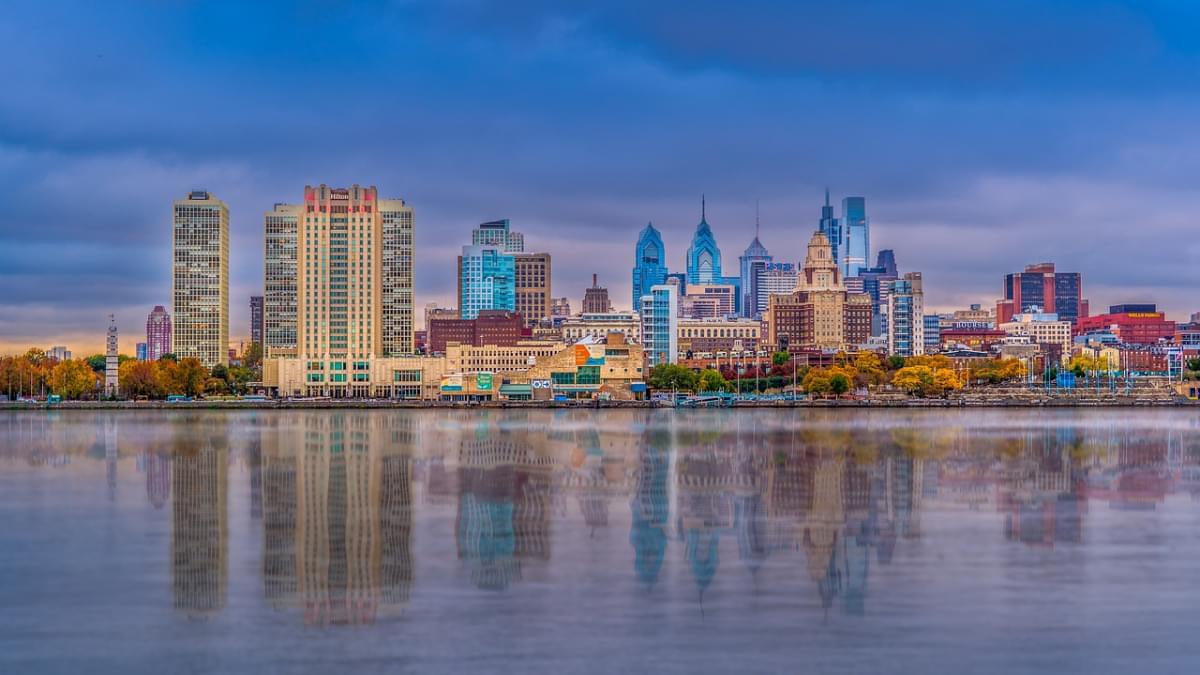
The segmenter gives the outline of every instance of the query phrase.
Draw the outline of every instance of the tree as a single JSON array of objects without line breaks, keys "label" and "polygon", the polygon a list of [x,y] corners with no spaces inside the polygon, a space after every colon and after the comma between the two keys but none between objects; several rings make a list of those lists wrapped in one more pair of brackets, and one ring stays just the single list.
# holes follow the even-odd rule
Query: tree
[{"label": "tree", "polygon": [[104,373],[106,369],[106,356],[102,354],[98,354],[87,357],[86,360],[87,364],[97,373]]},{"label": "tree", "polygon": [[673,364],[666,363],[655,366],[651,372],[648,384],[653,390],[666,391],[672,390],[681,391],[694,391],[699,381],[697,374],[689,369]]},{"label": "tree", "polygon": [[195,357],[189,357],[177,362],[160,362],[160,367],[166,366],[163,379],[167,393],[191,396],[197,396],[203,393],[206,382],[209,376],[207,369]]},{"label": "tree", "polygon": [[805,375],[801,385],[804,390],[811,395],[822,395],[831,391],[831,377],[828,371],[824,369],[813,368]]},{"label": "tree", "polygon": [[86,393],[94,391],[98,380],[96,374],[85,361],[71,359],[59,362],[54,366],[50,374],[49,383],[52,392],[66,399],[76,399]]},{"label": "tree", "polygon": [[164,392],[164,388],[157,362],[130,360],[119,365],[119,382],[121,388],[127,396],[134,397],[143,396],[154,398],[162,396]]},{"label": "tree", "polygon": [[944,395],[951,391],[962,389],[962,384],[958,376],[953,370],[947,369],[938,369],[933,371],[933,381],[930,393],[937,395]]},{"label": "tree", "polygon": [[888,357],[888,366],[890,370],[899,370],[905,366],[905,361],[904,357],[896,355]]},{"label": "tree", "polygon": [[[775,351],[772,356],[772,364],[776,366],[782,366],[790,362],[790,353],[786,351]],[[1200,368],[1197,368],[1193,370],[1200,370]]]},{"label": "tree", "polygon": [[25,359],[33,365],[36,366],[41,366],[48,360],[44,350],[37,348],[30,348],[25,355]]},{"label": "tree", "polygon": [[854,367],[859,373],[863,385],[879,385],[883,380],[885,371],[884,366],[878,354],[868,351],[860,351],[857,356],[854,363]]},{"label": "tree", "polygon": [[911,394],[923,393],[926,387],[933,386],[933,370],[927,366],[906,366],[896,371],[892,380],[893,385]]},{"label": "tree", "polygon": [[718,371],[711,369],[705,369],[699,374],[698,390],[704,392],[713,392],[726,391],[730,385],[727,381]]},{"label": "tree", "polygon": [[830,391],[839,397],[850,389],[850,381],[843,373],[836,373],[829,379]]},{"label": "tree", "polygon": [[160,356],[159,360],[162,361],[178,362],[178,357],[173,353],[166,353]]},{"label": "tree", "polygon": [[260,368],[263,356],[263,349],[260,343],[252,342],[242,357],[242,365],[253,370]]}]

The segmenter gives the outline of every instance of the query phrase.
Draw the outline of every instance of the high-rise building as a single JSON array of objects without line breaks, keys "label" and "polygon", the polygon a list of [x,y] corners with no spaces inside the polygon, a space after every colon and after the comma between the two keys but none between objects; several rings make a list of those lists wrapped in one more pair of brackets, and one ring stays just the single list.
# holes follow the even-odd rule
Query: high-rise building
[{"label": "high-rise building", "polygon": [[844,252],[844,235],[841,222],[834,214],[834,209],[830,202],[830,195],[827,187],[825,193],[825,202],[821,209],[821,215],[817,229],[824,235],[829,243],[832,259],[841,270]]},{"label": "high-rise building", "polygon": [[66,346],[56,345],[46,350],[46,357],[52,359],[59,361],[72,360],[72,353]]},{"label": "high-rise building", "polygon": [[472,245],[477,246],[496,248],[506,253],[517,253],[524,252],[524,235],[511,229],[509,219],[504,219],[482,223],[472,231]]},{"label": "high-rise building", "polygon": [[924,354],[932,354],[940,351],[941,339],[941,315],[935,314],[925,314],[923,318],[924,330]]},{"label": "high-rise building", "polygon": [[[297,329],[298,237],[299,223],[304,208],[301,204],[276,204],[264,217],[265,246],[264,253],[263,349],[265,357],[295,356],[297,352]],[[313,245],[307,245],[305,256],[314,256]]]},{"label": "high-rise building", "polygon": [[551,313],[552,317],[571,317],[571,309],[569,297],[561,297],[559,298],[553,298],[552,301]]},{"label": "high-rise building", "polygon": [[759,294],[757,286],[758,277],[772,262],[772,257],[767,249],[760,241],[758,234],[759,224],[756,215],[755,232],[755,237],[739,258],[740,278],[740,314],[744,317],[753,318],[766,308],[759,305]]},{"label": "high-rise building", "polygon": [[702,216],[687,252],[687,284],[703,284],[722,283],[721,255],[710,226],[706,221],[705,202],[702,197]]},{"label": "high-rise building", "polygon": [[867,268],[860,268],[853,283],[847,278],[847,287],[866,294],[871,297],[873,310],[872,317],[872,336],[887,336],[886,310],[887,302],[887,294],[890,288],[890,282],[899,277],[894,254],[892,250],[886,249],[878,252],[876,266]]},{"label": "high-rise building", "polygon": [[312,382],[323,382],[340,390],[359,379],[349,380],[347,359],[358,359],[354,369],[365,369],[370,358],[413,353],[412,260],[413,211],[401,200],[380,200],[375,187],[334,188],[306,186],[297,229],[296,335],[298,356],[307,359]]},{"label": "high-rise building", "polygon": [[679,313],[681,317],[700,319],[711,318],[726,318],[736,314],[736,303],[737,287],[727,284],[690,284],[686,292],[680,300]]},{"label": "high-rise building", "polygon": [[666,284],[653,286],[650,293],[641,298],[640,309],[642,324],[641,330],[644,350],[649,368],[664,363],[676,363],[678,358],[678,295],[675,287]]},{"label": "high-rise building", "polygon": [[888,312],[888,348],[890,354],[904,357],[922,355],[925,351],[924,328],[924,313],[922,275],[918,272],[905,273],[902,278],[890,282],[891,287],[887,302]]},{"label": "high-rise building", "polygon": [[206,191],[195,190],[173,204],[173,258],[172,287],[173,309],[171,349],[180,358],[196,357],[207,367],[228,363],[229,305],[229,212],[226,204]]},{"label": "high-rise building", "polygon": [[164,355],[172,352],[172,323],[170,315],[163,306],[157,304],[148,315],[146,323],[146,330],[147,360],[157,361]]},{"label": "high-rise building", "polygon": [[148,343],[144,342],[137,342],[135,346],[136,355],[136,359],[140,361],[144,361],[148,360]]},{"label": "high-rise building", "polygon": [[796,290],[789,294],[773,294],[769,296],[766,318],[768,330],[767,342],[780,349],[792,350],[799,349],[841,350],[861,344],[870,337],[871,317],[871,300],[866,294],[846,292],[838,265],[834,262],[830,243],[824,233],[818,230],[812,236]]},{"label": "high-rise building", "polygon": [[249,305],[250,311],[250,326],[251,342],[262,346],[264,330],[263,323],[263,310],[264,296],[251,296]]},{"label": "high-rise building", "polygon": [[770,262],[756,270],[752,285],[754,293],[754,311],[750,318],[760,318],[765,312],[768,306],[770,296],[776,294],[787,294],[793,292],[798,284],[798,273],[794,263],[782,263]]},{"label": "high-rise building", "polygon": [[632,271],[632,306],[635,310],[640,307],[640,297],[649,294],[650,287],[665,283],[668,271],[665,261],[665,249],[660,232],[649,222],[639,235],[635,251],[635,265]]},{"label": "high-rise building", "polygon": [[612,310],[607,288],[599,286],[598,281],[598,275],[593,274],[593,282],[590,288],[585,289],[585,293],[581,307],[581,313],[588,314],[595,314],[611,312]]},{"label": "high-rise building", "polygon": [[1026,266],[1025,271],[1006,275],[1004,279],[1003,297],[997,304],[997,324],[1010,322],[1016,314],[1034,312],[1036,307],[1041,311],[1058,314],[1059,319],[1074,324],[1077,319],[1088,316],[1088,301],[1082,297],[1082,276],[1076,272],[1056,272],[1054,263],[1046,262]]},{"label": "high-rise building", "polygon": [[515,290],[515,309],[527,326],[533,326],[552,314],[551,257],[550,253],[515,253],[514,258]]},{"label": "high-rise building", "polygon": [[842,230],[844,234],[845,249],[843,257],[843,278],[858,275],[860,270],[867,267],[870,249],[869,230],[869,220],[866,214],[865,203],[865,197],[845,197],[842,202]]},{"label": "high-rise building", "polygon": [[474,319],[481,310],[498,310],[515,311],[515,257],[494,246],[471,246],[464,246],[458,260],[458,294],[461,319]]},{"label": "high-rise building", "polygon": [[118,344],[118,332],[114,316],[110,315],[110,324],[107,331],[106,349],[105,386],[105,394],[109,396],[116,396],[118,392],[118,369],[119,365]]}]

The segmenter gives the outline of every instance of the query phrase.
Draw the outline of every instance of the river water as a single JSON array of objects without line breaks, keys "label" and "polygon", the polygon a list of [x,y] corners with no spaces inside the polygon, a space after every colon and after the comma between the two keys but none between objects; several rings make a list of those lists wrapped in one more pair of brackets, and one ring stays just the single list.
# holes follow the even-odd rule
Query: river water
[{"label": "river water", "polygon": [[1055,673],[1197,672],[1200,667],[1200,418],[1185,410],[1012,410],[385,411],[81,411],[0,413],[0,673],[748,672]]}]

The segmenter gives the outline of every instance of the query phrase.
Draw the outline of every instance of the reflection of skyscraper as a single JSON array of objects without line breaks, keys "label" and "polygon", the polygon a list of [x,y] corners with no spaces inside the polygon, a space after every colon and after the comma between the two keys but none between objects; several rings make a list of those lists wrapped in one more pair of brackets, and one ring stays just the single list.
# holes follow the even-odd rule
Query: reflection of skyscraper
[{"label": "reflection of skyscraper", "polygon": [[203,617],[217,613],[225,607],[228,578],[227,542],[228,538],[226,492],[227,488],[227,448],[223,437],[202,438],[184,435],[176,441],[171,469],[173,487],[171,556],[172,560],[172,583],[175,609],[191,616]]},{"label": "reflection of skyscraper", "polygon": [[276,608],[296,602],[298,589],[296,548],[298,499],[297,494],[297,465],[296,449],[303,443],[303,430],[296,430],[294,424],[286,432],[282,425],[273,425],[264,432],[262,441],[263,509],[264,550],[263,557],[264,592],[267,601]]},{"label": "reflection of skyscraper", "polygon": [[634,566],[639,579],[644,583],[652,584],[657,580],[665,558],[668,540],[666,532],[669,515],[669,502],[668,487],[670,444],[669,433],[661,430],[650,430],[646,434],[639,456],[636,489],[630,504],[632,519],[630,535],[630,543],[634,549]]},{"label": "reflection of skyscraper", "polygon": [[162,452],[148,452],[146,458],[146,482],[147,498],[155,509],[161,509],[170,497],[171,477],[171,462],[170,455]]},{"label": "reflection of skyscraper", "polygon": [[841,577],[833,559],[838,540],[838,534],[844,523],[843,483],[844,479],[844,449],[818,456],[813,478],[813,493],[812,508],[802,522],[802,543],[806,557],[806,563],[810,577],[816,582],[823,606],[828,607],[832,604],[833,597],[841,590]]},{"label": "reflection of skyscraper", "polygon": [[676,476],[678,491],[678,506],[677,530],[684,542],[686,558],[701,597],[715,577],[719,567],[719,549],[720,531],[731,527],[733,523],[732,496],[728,489],[732,482],[734,472],[729,456],[710,451],[682,454],[677,461]]}]

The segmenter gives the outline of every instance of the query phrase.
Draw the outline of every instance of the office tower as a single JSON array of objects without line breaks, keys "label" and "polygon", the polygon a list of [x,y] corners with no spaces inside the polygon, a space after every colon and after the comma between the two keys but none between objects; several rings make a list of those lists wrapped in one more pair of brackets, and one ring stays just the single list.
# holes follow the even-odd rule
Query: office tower
[{"label": "office tower", "polygon": [[116,396],[118,392],[118,369],[119,365],[118,346],[118,333],[114,315],[110,315],[110,324],[107,331],[106,350],[105,385],[105,393],[109,396]]},{"label": "office tower", "polygon": [[[886,306],[887,302],[887,294],[890,288],[890,282],[898,278],[898,272],[893,251],[889,249],[879,251],[875,267],[862,268],[858,271],[855,282],[861,292],[865,293],[871,297],[873,310],[872,319],[872,336],[887,336]],[[847,284],[849,289],[850,283],[848,279]]]},{"label": "office tower", "polygon": [[137,342],[135,346],[136,355],[136,359],[140,361],[144,361],[148,360],[148,343],[144,342]]},{"label": "office tower", "polygon": [[678,355],[678,293],[673,285],[654,285],[649,294],[641,298],[640,309],[642,324],[642,337],[644,350],[649,368],[664,363],[676,363]]},{"label": "office tower", "polygon": [[905,273],[902,278],[890,282],[890,292],[887,299],[888,331],[888,349],[890,354],[904,357],[921,355],[925,352],[924,329],[924,314],[922,276],[920,272]]},{"label": "office tower", "polygon": [[932,354],[940,351],[941,339],[941,315],[937,314],[924,314],[923,321],[924,326],[923,330],[924,354]]},{"label": "office tower", "polygon": [[[323,185],[305,187],[303,205],[297,228],[296,336],[298,356],[332,358],[331,369],[346,370],[345,358],[364,359],[412,352],[412,210],[401,200],[380,200],[375,187],[333,188]],[[333,371],[327,381],[334,386],[346,385],[348,374]],[[355,373],[353,382],[368,380],[363,373]],[[365,361],[358,361],[354,369],[366,370]]]},{"label": "office tower", "polygon": [[533,326],[552,314],[551,283],[552,269],[550,253],[515,253],[514,258],[515,290],[515,309],[527,326]]},{"label": "office tower", "polygon": [[461,319],[475,319],[480,311],[493,309],[515,311],[515,257],[493,246],[464,246],[458,260],[458,293]]},{"label": "office tower", "polygon": [[864,197],[845,197],[842,202],[842,230],[844,234],[845,249],[843,257],[843,278],[858,275],[860,270],[867,267],[870,248],[869,233],[869,220],[866,214]]},{"label": "office tower", "polygon": [[171,349],[180,359],[194,357],[207,367],[228,363],[229,306],[229,211],[225,203],[204,190],[198,190],[173,203],[173,280],[172,287],[173,307]]},{"label": "office tower", "polygon": [[821,216],[818,226],[818,231],[825,235],[830,247],[832,259],[840,269],[842,265],[842,257],[844,253],[844,236],[841,222],[834,215],[834,211],[830,201],[829,189],[825,189],[825,202],[821,209]]},{"label": "office tower", "polygon": [[791,293],[796,289],[798,282],[798,272],[794,263],[783,263],[769,262],[755,269],[751,285],[754,303],[749,318],[759,318],[766,312],[770,295]]},{"label": "office tower", "polygon": [[782,350],[803,349],[846,349],[864,343],[870,335],[871,319],[871,300],[866,294],[847,293],[840,274],[840,269],[833,260],[831,246],[824,232],[816,231],[812,236],[796,290],[789,294],[773,294],[769,296],[766,317],[769,343]]},{"label": "office tower", "polygon": [[[286,356],[295,356],[297,352],[296,331],[297,313],[298,251],[297,236],[301,214],[303,210],[303,205],[277,203],[264,217],[265,247],[264,251],[263,348],[264,357],[276,358]],[[306,255],[314,255],[309,245]]]},{"label": "office tower", "polygon": [[506,253],[517,253],[524,252],[524,243],[523,234],[511,230],[509,219],[504,219],[482,223],[472,231],[472,245],[496,248]]},{"label": "office tower", "polygon": [[635,250],[635,265],[632,271],[632,308],[640,308],[640,297],[648,294],[652,286],[665,283],[668,271],[665,261],[665,249],[660,232],[649,222],[646,227],[640,232]]},{"label": "office tower", "polygon": [[740,312],[743,317],[753,317],[766,308],[759,305],[759,296],[756,285],[757,276],[772,262],[772,257],[766,248],[761,243],[758,235],[759,225],[756,215],[755,232],[755,237],[739,258],[740,276]]},{"label": "office tower", "polygon": [[598,284],[598,275],[593,274],[593,282],[591,287],[585,290],[585,294],[583,299],[581,313],[586,314],[591,314],[606,313],[611,311],[611,305],[606,287],[600,287]]},{"label": "office tower", "polygon": [[414,336],[414,305],[415,225],[413,209],[402,200],[379,200],[379,218],[381,230],[380,263],[380,289],[381,305],[380,312],[381,356],[395,356],[415,353]]},{"label": "office tower", "polygon": [[264,296],[251,296],[249,305],[250,309],[250,334],[251,342],[262,346],[263,342],[263,308]]},{"label": "office tower", "polygon": [[1026,266],[1025,271],[1006,275],[1004,279],[1003,299],[997,302],[997,324],[1011,321],[1014,315],[1041,311],[1058,315],[1058,319],[1075,323],[1078,318],[1088,317],[1088,301],[1082,297],[1082,276],[1076,272],[1056,272],[1054,263],[1046,262]]},{"label": "office tower", "polygon": [[571,317],[571,308],[569,298],[565,297],[553,298],[551,312],[552,317]]},{"label": "office tower", "polygon": [[686,293],[680,298],[679,315],[683,317],[698,319],[709,318],[725,318],[736,315],[736,303],[737,287],[727,284],[690,284]]},{"label": "office tower", "polygon": [[65,346],[57,345],[46,350],[46,357],[60,361],[72,360],[72,352]]},{"label": "office tower", "polygon": [[687,252],[687,284],[700,284],[723,283],[721,267],[721,255],[710,226],[706,221],[705,202],[702,197],[702,216]]},{"label": "office tower", "polygon": [[146,359],[156,361],[164,355],[172,352],[172,323],[170,315],[163,306],[157,304],[148,315],[146,323],[146,342],[147,348]]}]

